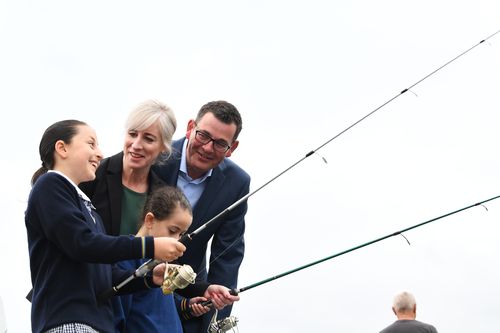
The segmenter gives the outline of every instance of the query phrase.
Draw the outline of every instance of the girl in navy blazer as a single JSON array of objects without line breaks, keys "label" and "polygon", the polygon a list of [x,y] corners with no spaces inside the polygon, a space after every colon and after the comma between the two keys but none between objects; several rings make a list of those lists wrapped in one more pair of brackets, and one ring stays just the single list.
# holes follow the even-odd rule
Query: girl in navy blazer
[{"label": "girl in navy blazer", "polygon": [[[98,296],[131,275],[132,271],[125,271],[115,268],[109,264],[122,260],[148,258],[153,258],[164,261],[173,261],[183,254],[186,247],[173,238],[159,237],[110,236],[106,235],[100,218],[88,198],[78,187],[79,182],[94,180],[96,170],[102,158],[94,130],[83,122],[75,120],[63,120],[52,125],[44,132],[39,148],[42,167],[33,174],[32,187],[25,214],[33,289],[32,300],[32,332],[113,332],[113,313],[110,299],[102,299]],[[158,265],[153,276],[142,279],[136,279],[119,290],[123,293],[160,285],[163,280],[164,265]]]}]

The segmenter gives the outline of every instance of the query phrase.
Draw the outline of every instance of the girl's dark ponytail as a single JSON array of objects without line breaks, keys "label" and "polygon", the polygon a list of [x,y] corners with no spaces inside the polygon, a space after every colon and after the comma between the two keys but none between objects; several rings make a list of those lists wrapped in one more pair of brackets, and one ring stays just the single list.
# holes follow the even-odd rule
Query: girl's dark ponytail
[{"label": "girl's dark ponytail", "polygon": [[46,129],[39,144],[39,152],[42,165],[33,175],[31,181],[31,185],[33,186],[39,177],[46,173],[49,170],[54,169],[55,157],[55,145],[57,141],[61,140],[67,144],[69,144],[74,136],[78,133],[78,126],[87,125],[86,123],[78,120],[63,120],[53,124]]}]

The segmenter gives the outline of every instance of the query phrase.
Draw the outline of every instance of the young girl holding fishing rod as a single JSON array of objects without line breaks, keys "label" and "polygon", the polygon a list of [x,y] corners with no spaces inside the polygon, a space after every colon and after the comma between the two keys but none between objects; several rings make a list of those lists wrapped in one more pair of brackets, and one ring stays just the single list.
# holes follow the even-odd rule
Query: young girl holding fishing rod
[{"label": "young girl holding fishing rod", "polygon": [[[110,236],[106,235],[100,218],[88,198],[78,187],[79,182],[94,180],[96,170],[102,158],[95,131],[85,123],[77,120],[63,120],[55,123],[45,130],[38,149],[43,166],[35,172],[32,178],[32,186],[25,215],[30,261],[31,276],[33,288],[31,318],[33,332],[65,332],[102,333],[114,331],[111,299],[99,299],[99,295],[131,274],[131,271],[125,271],[108,264],[129,259],[152,258],[164,261],[173,261],[182,255],[185,250],[185,246],[171,237],[156,237]],[[152,276],[135,280],[119,291],[124,293],[162,284],[165,264],[156,266]]]},{"label": "young girl holding fishing rod", "polygon": [[[116,332],[139,332],[158,333],[162,332],[177,333],[183,333],[180,317],[177,311],[172,293],[164,294],[161,289],[157,288],[152,290],[143,291],[114,298],[113,305],[115,316],[115,324]],[[187,231],[192,221],[192,212],[190,204],[181,190],[170,186],[163,186],[155,189],[147,196],[142,215],[142,223],[136,237],[170,237],[178,240]],[[189,299],[184,298],[181,306],[183,319],[202,315],[211,309],[199,303],[209,300],[219,310],[239,299],[239,297],[231,295],[228,288],[220,285],[209,285],[203,293],[203,297],[196,297]],[[146,260],[141,259],[137,260],[129,260],[117,263],[122,269],[135,269],[141,266]],[[175,290],[184,296],[190,296],[182,289]]]}]

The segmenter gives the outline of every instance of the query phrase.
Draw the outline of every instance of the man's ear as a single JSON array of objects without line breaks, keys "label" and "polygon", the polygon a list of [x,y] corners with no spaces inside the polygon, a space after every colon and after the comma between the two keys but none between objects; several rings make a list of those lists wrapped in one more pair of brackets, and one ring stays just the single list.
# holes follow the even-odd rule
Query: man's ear
[{"label": "man's ear", "polygon": [[188,123],[186,131],[186,138],[189,139],[193,130],[195,129],[196,125],[195,121],[192,119],[188,121]]},{"label": "man's ear", "polygon": [[393,306],[392,309],[393,313],[397,316],[396,310],[395,310]]},{"label": "man's ear", "polygon": [[225,155],[226,157],[230,157],[234,151],[238,147],[239,143],[239,141],[237,140],[235,141],[231,144],[231,148],[227,151]]}]

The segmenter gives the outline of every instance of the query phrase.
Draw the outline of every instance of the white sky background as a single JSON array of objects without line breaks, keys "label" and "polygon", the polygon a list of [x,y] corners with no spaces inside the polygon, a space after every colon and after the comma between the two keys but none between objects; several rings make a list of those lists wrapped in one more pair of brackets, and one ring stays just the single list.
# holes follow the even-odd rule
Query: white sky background
[{"label": "white sky background", "polygon": [[[30,331],[30,307],[24,296],[30,288],[29,263],[23,215],[32,173],[39,167],[38,144],[44,129],[56,121],[69,118],[83,119],[95,128],[106,156],[122,150],[124,118],[136,104],[152,97],[172,106],[180,123],[176,138],[182,137],[188,121],[205,102],[222,98],[235,104],[243,115],[244,125],[239,147],[231,158],[251,173],[253,190],[356,121],[449,60],[500,29],[500,4],[496,1],[361,1],[50,1],[0,0],[0,109],[4,118],[0,170],[2,223],[0,294],[9,332]],[[499,194],[500,37],[499,33],[317,152],[329,162],[315,154],[249,199],[245,257],[240,271],[239,288]],[[405,233],[411,246],[399,235],[242,293],[232,313],[239,318],[239,332],[377,332],[395,319],[390,310],[393,295],[405,289],[414,293],[419,304],[417,318],[435,325],[440,332],[497,332],[499,307],[500,199],[455,215]]]}]

